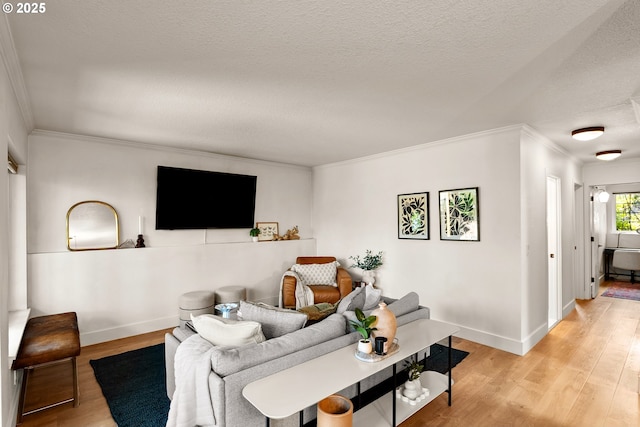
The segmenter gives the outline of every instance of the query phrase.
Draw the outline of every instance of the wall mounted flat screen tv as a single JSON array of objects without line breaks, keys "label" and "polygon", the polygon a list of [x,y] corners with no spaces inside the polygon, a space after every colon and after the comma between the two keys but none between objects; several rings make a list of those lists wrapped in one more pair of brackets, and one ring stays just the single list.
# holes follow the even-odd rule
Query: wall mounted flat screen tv
[{"label": "wall mounted flat screen tv", "polygon": [[255,201],[257,178],[256,176],[158,166],[157,175],[156,230],[193,229],[220,228],[252,228],[254,224]]}]

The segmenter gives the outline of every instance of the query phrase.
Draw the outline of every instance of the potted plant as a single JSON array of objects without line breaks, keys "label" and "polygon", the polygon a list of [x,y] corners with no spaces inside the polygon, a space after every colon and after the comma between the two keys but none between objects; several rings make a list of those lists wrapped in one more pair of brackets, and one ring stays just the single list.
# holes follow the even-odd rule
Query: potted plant
[{"label": "potted plant", "polygon": [[352,256],[348,257],[355,262],[349,268],[359,268],[363,270],[362,279],[365,283],[369,284],[373,284],[375,281],[375,275],[374,270],[378,268],[383,265],[382,258],[382,251],[375,255],[373,254],[371,250],[366,250],[365,255],[361,260],[359,255],[354,257]]},{"label": "potted plant", "polygon": [[413,400],[417,398],[422,392],[422,384],[420,378],[422,372],[425,367],[417,361],[417,360],[413,358],[410,360],[406,360],[405,365],[407,369],[408,375],[408,380],[405,382],[404,387],[402,394],[409,399]]},{"label": "potted plant", "polygon": [[252,228],[249,233],[252,238],[253,241],[256,242],[258,241],[258,237],[261,232],[262,231],[258,228]]},{"label": "potted plant", "polygon": [[361,309],[356,307],[355,309],[356,321],[350,320],[351,325],[361,334],[363,338],[358,342],[358,351],[368,354],[372,352],[373,348],[370,338],[371,332],[376,330],[376,328],[371,326],[376,322],[377,318],[376,316],[366,316]]}]

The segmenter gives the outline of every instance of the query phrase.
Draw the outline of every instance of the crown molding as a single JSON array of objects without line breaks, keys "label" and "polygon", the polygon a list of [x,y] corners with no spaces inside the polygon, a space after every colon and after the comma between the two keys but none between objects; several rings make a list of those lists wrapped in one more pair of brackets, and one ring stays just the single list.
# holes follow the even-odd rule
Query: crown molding
[{"label": "crown molding", "polygon": [[312,167],[282,162],[263,160],[231,155],[180,147],[129,140],[124,140],[112,138],[69,133],[39,129],[34,129],[29,136],[32,137],[39,137],[54,138],[60,140],[101,144],[105,144],[133,149],[150,150],[201,157],[214,158],[224,160],[234,160],[249,163],[263,165],[283,167],[306,171]]},{"label": "crown molding", "polygon": [[548,148],[558,153],[567,157],[578,164],[582,165],[585,163],[572,154],[556,143],[540,133],[536,130],[528,125],[524,124],[522,126],[522,133],[534,138],[540,142]]},{"label": "crown molding", "polygon": [[0,18],[0,55],[12,87],[28,133],[29,131],[33,130],[35,126],[34,119],[30,105],[28,94],[24,80],[18,56],[15,47],[7,16],[8,15],[4,14]]},{"label": "crown molding", "polygon": [[313,169],[322,169],[364,162],[375,159],[382,158],[409,153],[439,146],[444,145],[457,143],[478,138],[490,136],[507,132],[518,132],[524,125],[520,124],[516,124],[503,127],[481,131],[434,141],[380,153],[332,163],[322,165],[314,166]]}]

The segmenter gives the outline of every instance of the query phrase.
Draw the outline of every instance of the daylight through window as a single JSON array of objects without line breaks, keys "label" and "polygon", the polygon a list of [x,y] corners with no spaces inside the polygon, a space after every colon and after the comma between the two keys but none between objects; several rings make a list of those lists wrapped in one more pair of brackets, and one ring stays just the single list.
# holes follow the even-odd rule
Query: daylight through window
[{"label": "daylight through window", "polygon": [[637,193],[621,193],[615,194],[616,224],[616,231],[634,231],[640,229],[640,193],[636,192]]}]

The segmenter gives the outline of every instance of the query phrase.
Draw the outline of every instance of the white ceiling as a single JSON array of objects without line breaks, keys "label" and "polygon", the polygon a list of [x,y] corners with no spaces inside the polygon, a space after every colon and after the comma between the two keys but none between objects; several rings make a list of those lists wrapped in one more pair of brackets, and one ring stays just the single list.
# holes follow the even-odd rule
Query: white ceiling
[{"label": "white ceiling", "polygon": [[[640,64],[640,0],[458,0],[418,1],[284,0],[280,1],[214,0],[169,1],[163,0],[62,0],[47,2],[45,14],[6,14],[21,68],[35,128],[178,147],[310,166],[334,162],[524,122],[559,144],[582,161],[592,162],[596,151],[619,148],[624,151],[622,158],[640,157],[640,107]],[[572,141],[569,135],[572,128],[605,125],[606,135],[590,143]]]}]

